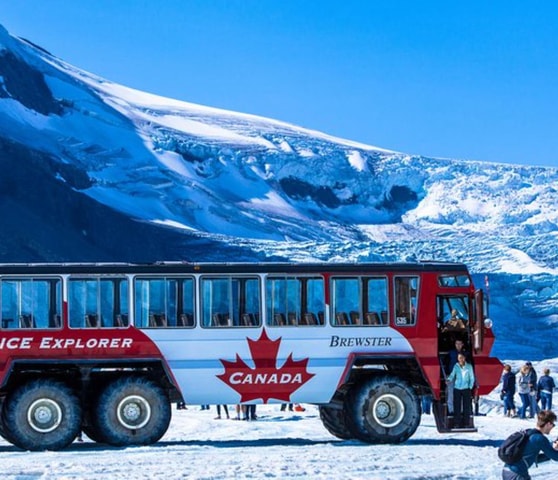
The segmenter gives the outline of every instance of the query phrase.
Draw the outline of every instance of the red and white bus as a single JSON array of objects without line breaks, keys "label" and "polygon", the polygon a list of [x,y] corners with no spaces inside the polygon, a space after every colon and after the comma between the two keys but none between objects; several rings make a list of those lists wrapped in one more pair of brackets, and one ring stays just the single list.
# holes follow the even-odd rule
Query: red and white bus
[{"label": "red and white bus", "polygon": [[[503,365],[489,354],[495,340],[484,307],[482,290],[476,290],[466,267],[460,263],[413,263],[353,264],[235,263],[79,264],[0,264],[1,315],[0,320],[0,434],[14,445],[27,450],[58,450],[69,445],[82,430],[93,440],[117,446],[154,444],[165,434],[171,419],[171,404],[318,403],[324,425],[336,437],[374,443],[399,443],[411,437],[420,422],[420,395],[431,395],[438,428],[442,433],[453,430],[452,418],[447,407],[444,363],[454,338],[458,334],[470,350],[477,381],[476,394],[488,394],[498,383]],[[446,332],[440,327],[452,311],[457,311],[467,326],[461,333]],[[472,416],[466,429],[475,430]]]}]

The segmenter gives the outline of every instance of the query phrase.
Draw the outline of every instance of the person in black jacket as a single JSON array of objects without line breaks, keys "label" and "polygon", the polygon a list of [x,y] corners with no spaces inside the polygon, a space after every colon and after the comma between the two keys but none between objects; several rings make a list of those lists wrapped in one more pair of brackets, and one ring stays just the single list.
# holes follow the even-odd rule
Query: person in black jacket
[{"label": "person in black jacket", "polygon": [[447,368],[446,371],[449,376],[454,367],[457,362],[459,353],[465,356],[467,362],[471,364],[471,356],[469,352],[465,347],[464,341],[460,339],[456,339],[454,343],[454,349],[450,350],[448,354]]},{"label": "person in black jacket", "polygon": [[505,364],[503,370],[501,395],[503,402],[504,411],[504,415],[510,417],[516,417],[516,410],[514,401],[514,397],[516,389],[516,378],[509,364]]}]

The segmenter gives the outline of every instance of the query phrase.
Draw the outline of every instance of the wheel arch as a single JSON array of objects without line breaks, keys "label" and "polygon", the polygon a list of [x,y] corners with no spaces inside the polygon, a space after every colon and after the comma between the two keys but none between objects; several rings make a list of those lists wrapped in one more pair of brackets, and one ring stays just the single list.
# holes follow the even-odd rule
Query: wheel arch
[{"label": "wheel arch", "polygon": [[[396,355],[358,354],[354,354],[349,357],[345,371],[338,385],[337,390],[343,389],[348,385],[354,385],[359,384],[374,376],[384,375],[388,374],[399,378],[405,381],[411,385],[418,395],[428,394],[432,392],[431,386],[428,383],[418,360],[416,356],[407,354]],[[332,403],[335,399],[335,394],[332,398]]]}]

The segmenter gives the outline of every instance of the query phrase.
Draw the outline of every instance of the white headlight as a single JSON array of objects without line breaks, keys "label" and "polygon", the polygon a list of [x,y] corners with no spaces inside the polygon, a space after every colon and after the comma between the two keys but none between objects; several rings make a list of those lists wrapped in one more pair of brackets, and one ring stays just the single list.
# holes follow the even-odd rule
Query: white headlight
[{"label": "white headlight", "polygon": [[484,326],[489,329],[492,328],[493,324],[492,320],[489,318],[485,318],[484,322]]}]

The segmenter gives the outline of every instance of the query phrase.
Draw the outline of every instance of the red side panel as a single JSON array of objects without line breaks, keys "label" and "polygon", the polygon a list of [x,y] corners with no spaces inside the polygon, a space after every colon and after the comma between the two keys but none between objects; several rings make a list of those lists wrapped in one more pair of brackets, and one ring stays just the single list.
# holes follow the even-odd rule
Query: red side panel
[{"label": "red side panel", "polygon": [[65,328],[61,330],[25,330],[3,331],[0,340],[0,384],[4,383],[6,374],[12,362],[18,360],[63,360],[84,360],[89,361],[97,359],[103,361],[110,359],[162,359],[162,354],[154,343],[141,331],[132,327],[124,329],[71,329]]}]

